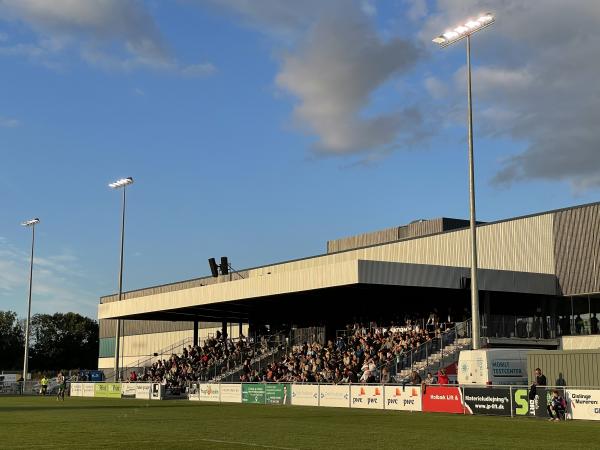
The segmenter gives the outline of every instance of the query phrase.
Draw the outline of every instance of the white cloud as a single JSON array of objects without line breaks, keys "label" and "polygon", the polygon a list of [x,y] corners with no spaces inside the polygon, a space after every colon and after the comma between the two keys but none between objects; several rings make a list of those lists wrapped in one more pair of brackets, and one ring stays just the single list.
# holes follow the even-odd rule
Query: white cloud
[{"label": "white cloud", "polygon": [[[476,132],[482,135],[512,139],[526,149],[501,161],[494,182],[499,183],[511,183],[520,180],[537,179],[569,181],[575,191],[600,187],[600,136],[596,131],[600,118],[600,86],[597,81],[597,75],[600,71],[600,9],[596,0],[580,0],[575,4],[558,0],[501,0],[437,0],[437,14],[428,17],[420,34],[423,43],[429,45],[432,37],[471,15],[486,11],[495,12],[497,19],[493,26],[473,38],[473,88],[474,92]],[[446,98],[439,115],[447,120],[454,120],[455,104],[464,105],[465,80],[464,68],[444,82],[450,95]],[[443,90],[438,86],[430,86],[426,85],[433,97]],[[445,52],[461,52],[461,48],[449,47]]]},{"label": "white cloud", "polygon": [[[34,260],[32,313],[44,312],[48,313],[74,311],[86,314],[94,317],[97,304],[96,296],[81,287],[86,281],[85,274],[80,271],[79,259],[71,253],[65,252],[47,256],[36,256]],[[28,289],[30,257],[28,253],[17,249],[9,243],[7,239],[0,239],[0,297],[5,309],[13,309],[24,315]],[[13,300],[13,304],[22,305],[22,309],[15,306],[7,306],[7,300]]]},{"label": "white cloud", "polygon": [[282,90],[292,95],[297,102],[294,111],[295,123],[306,132],[316,136],[315,150],[323,153],[336,154],[371,152],[379,154],[407,142],[412,142],[420,136],[421,116],[415,108],[405,107],[384,113],[369,114],[373,94],[388,81],[413,67],[420,54],[412,43],[398,38],[382,40],[371,16],[377,13],[373,2],[360,0],[323,2],[319,1],[287,2],[272,0],[259,1],[217,0],[206,0],[202,3],[217,6],[242,17],[245,22],[270,35],[284,35],[292,40],[285,50],[278,49],[283,56],[281,68],[276,77],[276,84]]},{"label": "white cloud", "polygon": [[68,48],[76,48],[83,60],[90,64],[111,70],[131,70],[142,67],[156,69],[179,71],[185,67],[174,58],[155,21],[145,8],[142,2],[133,0],[0,0],[0,9],[3,19],[23,22],[37,32],[40,38],[38,43],[20,43],[0,50],[0,54],[20,54],[46,62],[51,58],[58,59]]},{"label": "white cloud", "polygon": [[17,127],[21,125],[21,123],[18,119],[0,116],[0,127],[9,128],[13,128]]}]

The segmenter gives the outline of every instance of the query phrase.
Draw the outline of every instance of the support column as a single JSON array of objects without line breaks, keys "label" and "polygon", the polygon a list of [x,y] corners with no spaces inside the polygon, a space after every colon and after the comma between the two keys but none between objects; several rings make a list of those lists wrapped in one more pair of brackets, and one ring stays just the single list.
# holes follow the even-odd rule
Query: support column
[{"label": "support column", "polygon": [[228,336],[227,329],[227,323],[228,322],[224,321],[222,323],[222,339],[225,340],[226,340]]},{"label": "support column", "polygon": [[243,323],[241,322],[239,322],[238,335],[241,337],[243,334]]},{"label": "support column", "polygon": [[198,331],[199,327],[199,322],[196,318],[194,321],[193,336],[193,346],[197,346],[199,343],[199,335]]}]

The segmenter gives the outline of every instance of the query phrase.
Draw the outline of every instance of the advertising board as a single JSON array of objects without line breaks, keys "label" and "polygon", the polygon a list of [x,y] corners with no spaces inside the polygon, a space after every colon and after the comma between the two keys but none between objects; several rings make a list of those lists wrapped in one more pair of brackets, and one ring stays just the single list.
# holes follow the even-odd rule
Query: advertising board
[{"label": "advertising board", "polygon": [[422,411],[421,388],[420,386],[396,386],[386,385],[384,388],[384,408],[392,410],[418,411]]},{"label": "advertising board", "polygon": [[131,398],[135,397],[136,393],[137,383],[122,383],[121,386],[121,393],[122,397],[126,397]]},{"label": "advertising board", "polygon": [[164,386],[159,383],[152,383],[151,386],[151,400],[162,400],[164,396]]},{"label": "advertising board", "polygon": [[135,397],[136,399],[140,399],[149,400],[151,395],[151,390],[152,384],[150,383],[137,383],[136,386],[136,390]]},{"label": "advertising board", "polygon": [[427,386],[422,395],[422,410],[428,412],[464,413],[464,408],[462,398],[462,393],[460,387],[440,386]]},{"label": "advertising board", "polygon": [[241,403],[242,399],[242,384],[220,384],[221,396],[221,402]]},{"label": "advertising board", "polygon": [[200,401],[215,402],[220,402],[220,384],[208,384],[200,383],[199,388],[198,398]]},{"label": "advertising board", "polygon": [[511,416],[511,390],[507,387],[502,388],[492,387],[488,388],[484,387],[479,388],[471,387],[464,387],[463,394],[465,409],[466,414],[485,415],[494,415]]},{"label": "advertising board", "polygon": [[292,405],[313,406],[319,406],[319,385],[303,384],[293,384],[292,387],[292,397],[291,401]]},{"label": "advertising board", "polygon": [[320,395],[320,401],[319,405],[327,407],[350,407],[350,386],[332,385],[321,385],[319,389]]},{"label": "advertising board", "polygon": [[377,385],[351,385],[350,394],[350,400],[351,408],[378,409],[383,409],[384,405],[383,392],[383,386]]},{"label": "advertising board", "polygon": [[83,383],[82,386],[82,391],[81,395],[84,397],[94,397],[95,395],[95,383]]},{"label": "advertising board", "polygon": [[566,393],[566,397],[570,418],[574,419],[595,420],[600,420],[600,390],[567,389]]},{"label": "advertising board", "polygon": [[270,404],[291,404],[291,390],[289,384],[281,383],[274,384],[265,384],[265,403]]},{"label": "advertising board", "polygon": [[111,398],[121,398],[121,383],[94,383],[94,397]]},{"label": "advertising board", "polygon": [[265,404],[265,384],[252,384],[242,383],[242,403],[254,403]]},{"label": "advertising board", "polygon": [[70,384],[70,396],[73,397],[81,397],[83,392],[83,385],[84,384],[75,382]]},{"label": "advertising board", "polygon": [[[528,388],[524,387],[522,388],[513,388],[512,392],[513,398],[513,414],[517,417],[536,417],[546,419],[550,417],[547,410],[547,406],[550,402],[552,395],[552,388],[537,387],[534,396]],[[560,395],[566,398],[564,388],[559,388]]]}]

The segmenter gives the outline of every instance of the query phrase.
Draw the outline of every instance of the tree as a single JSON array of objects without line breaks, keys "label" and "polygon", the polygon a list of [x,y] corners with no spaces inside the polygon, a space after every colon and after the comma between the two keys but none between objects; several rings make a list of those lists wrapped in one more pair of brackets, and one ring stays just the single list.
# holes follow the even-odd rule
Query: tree
[{"label": "tree", "polygon": [[99,329],[96,321],[76,313],[39,314],[34,315],[31,322],[32,356],[30,366],[33,370],[87,369],[96,367],[97,362]]},{"label": "tree", "polygon": [[9,370],[17,370],[22,368],[24,348],[24,332],[22,327],[18,320],[15,312],[9,311],[0,311],[0,369]]}]

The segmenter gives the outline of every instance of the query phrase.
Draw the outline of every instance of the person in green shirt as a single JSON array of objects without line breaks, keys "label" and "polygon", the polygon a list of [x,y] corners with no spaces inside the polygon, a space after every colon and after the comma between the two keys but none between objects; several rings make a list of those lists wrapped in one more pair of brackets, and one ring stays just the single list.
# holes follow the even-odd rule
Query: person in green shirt
[{"label": "person in green shirt", "polygon": [[40,382],[41,386],[40,394],[44,396],[46,395],[47,391],[48,384],[48,380],[44,374]]}]

